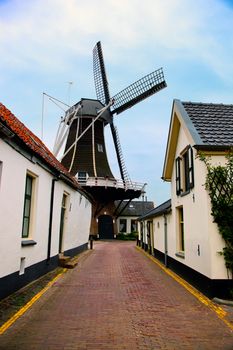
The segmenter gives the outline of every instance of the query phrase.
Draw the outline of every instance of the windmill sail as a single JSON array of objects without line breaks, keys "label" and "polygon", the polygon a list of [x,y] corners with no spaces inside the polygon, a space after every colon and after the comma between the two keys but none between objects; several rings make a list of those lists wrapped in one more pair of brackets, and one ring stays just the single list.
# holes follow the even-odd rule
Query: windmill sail
[{"label": "windmill sail", "polygon": [[123,156],[118,133],[116,126],[112,122],[110,125],[114,143],[116,151],[121,176],[122,180],[126,182],[130,182],[130,178],[126,168]]},{"label": "windmill sail", "polygon": [[96,45],[93,50],[93,63],[94,79],[97,98],[97,99],[105,105],[109,103],[110,99],[110,95],[109,91],[108,84],[105,67],[104,62],[102,49],[100,41],[96,44]]},{"label": "windmill sail", "polygon": [[114,104],[112,109],[112,113],[116,113],[118,114],[133,106],[139,102],[166,87],[167,85],[165,81],[163,72],[162,68],[161,68],[145,76],[139,80],[129,86],[114,96],[113,95]]}]

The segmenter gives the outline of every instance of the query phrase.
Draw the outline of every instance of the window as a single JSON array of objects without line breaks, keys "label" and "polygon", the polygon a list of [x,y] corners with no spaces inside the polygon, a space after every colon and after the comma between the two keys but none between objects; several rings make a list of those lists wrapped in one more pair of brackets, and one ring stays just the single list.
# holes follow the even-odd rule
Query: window
[{"label": "window", "polygon": [[193,157],[193,151],[191,146],[189,146],[185,148],[180,157],[180,156],[176,158],[175,168],[176,172],[176,193],[177,195],[181,195],[183,193],[189,192],[194,186],[194,178]]},{"label": "window", "polygon": [[24,203],[23,219],[22,234],[22,238],[28,238],[30,233],[31,220],[33,195],[33,190],[35,178],[32,176],[28,174],[27,173],[26,178],[25,194]]},{"label": "window", "polygon": [[103,152],[103,145],[101,144],[97,144],[98,153],[99,152]]},{"label": "window", "polygon": [[120,219],[119,224],[119,232],[122,233],[126,233],[127,231],[127,220],[125,219]]},{"label": "window", "polygon": [[181,176],[180,169],[181,163],[181,159],[179,156],[176,160],[176,194],[179,195],[180,195],[182,191],[181,184]]},{"label": "window", "polygon": [[137,223],[135,219],[132,219],[131,222],[131,232],[137,232]]},{"label": "window", "polygon": [[178,245],[177,247],[178,253],[183,253],[183,255],[185,250],[184,237],[184,216],[183,207],[179,207],[178,209],[177,207],[178,226]]},{"label": "window", "polygon": [[81,172],[78,172],[78,181],[81,183],[85,183],[86,182],[88,177],[88,173],[83,171],[79,171]]}]

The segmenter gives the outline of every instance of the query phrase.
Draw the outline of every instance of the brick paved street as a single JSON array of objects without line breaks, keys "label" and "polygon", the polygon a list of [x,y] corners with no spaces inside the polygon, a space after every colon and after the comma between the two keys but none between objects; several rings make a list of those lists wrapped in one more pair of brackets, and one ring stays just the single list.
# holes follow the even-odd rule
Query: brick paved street
[{"label": "brick paved street", "polygon": [[67,272],[20,318],[0,337],[0,349],[64,350],[85,349],[92,350],[145,349],[190,349],[233,350],[233,333],[214,312],[202,304],[149,259],[135,248],[135,242],[95,242],[93,251],[82,260],[76,268]]}]

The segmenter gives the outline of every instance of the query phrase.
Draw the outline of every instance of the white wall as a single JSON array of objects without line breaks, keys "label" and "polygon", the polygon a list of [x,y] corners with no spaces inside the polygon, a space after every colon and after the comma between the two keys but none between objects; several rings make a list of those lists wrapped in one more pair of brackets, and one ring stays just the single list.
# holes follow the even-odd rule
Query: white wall
[{"label": "white wall", "polygon": [[[163,215],[159,216],[158,216],[153,219],[154,235],[154,248],[162,252],[163,253],[165,253],[165,220]],[[169,249],[169,245],[171,238],[171,233],[170,229],[171,227],[171,223],[172,217],[170,213],[168,214],[166,214],[167,222],[167,245]]]},{"label": "white wall", "polygon": [[127,234],[131,233],[131,220],[137,220],[138,217],[137,216],[133,217],[135,216],[128,217],[130,216],[120,216],[117,220],[117,225],[118,233],[120,233],[120,221],[121,219],[125,219],[126,221],[126,232]]},{"label": "white wall", "polygon": [[[203,274],[213,279],[216,278],[222,279],[227,278],[226,270],[223,257],[216,253],[223,248],[224,243],[218,232],[217,225],[213,221],[211,214],[210,199],[204,185],[205,181],[206,171],[205,164],[197,158],[195,149],[193,149],[194,153],[194,188],[187,194],[183,196],[176,196],[175,166],[174,162],[171,187],[172,209],[172,219],[168,228],[169,232],[169,239],[168,254],[173,258]],[[177,257],[177,234],[178,226],[176,216],[177,207],[183,205],[184,217],[185,245],[185,258]],[[179,135],[175,158],[179,156],[182,151],[187,145],[192,144],[192,139],[185,128],[181,128]],[[200,249],[200,255],[198,255],[198,245]],[[222,161],[221,157],[216,160]]]},{"label": "white wall", "polygon": [[[26,268],[47,258],[48,237],[51,189],[53,175],[37,164],[31,162],[0,139],[0,161],[2,161],[2,172],[0,180],[0,210],[1,216],[0,235],[1,239],[0,252],[0,277],[19,271],[21,258],[25,256]],[[66,218],[66,227],[64,235],[64,250],[72,249],[88,242],[91,216],[91,204],[86,198],[59,179],[55,184],[55,190],[51,250],[51,257],[58,254],[59,238],[60,219],[62,196],[64,191],[69,194],[70,205]],[[21,237],[24,201],[25,183],[27,170],[36,175],[35,186],[34,216],[32,234],[27,238],[33,240],[38,244],[31,246],[25,246],[21,247]]]}]

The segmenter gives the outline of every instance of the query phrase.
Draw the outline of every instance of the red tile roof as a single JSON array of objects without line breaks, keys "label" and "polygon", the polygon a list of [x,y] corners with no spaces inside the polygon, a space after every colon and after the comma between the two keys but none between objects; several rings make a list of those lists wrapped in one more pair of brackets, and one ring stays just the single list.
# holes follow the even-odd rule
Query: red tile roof
[{"label": "red tile roof", "polygon": [[34,134],[21,122],[2,104],[0,102],[0,121],[10,129],[31,151],[39,157],[43,159],[51,168],[56,170],[60,173],[68,177],[77,188],[80,188],[76,180],[68,171],[55,157],[51,152],[39,138]]}]

